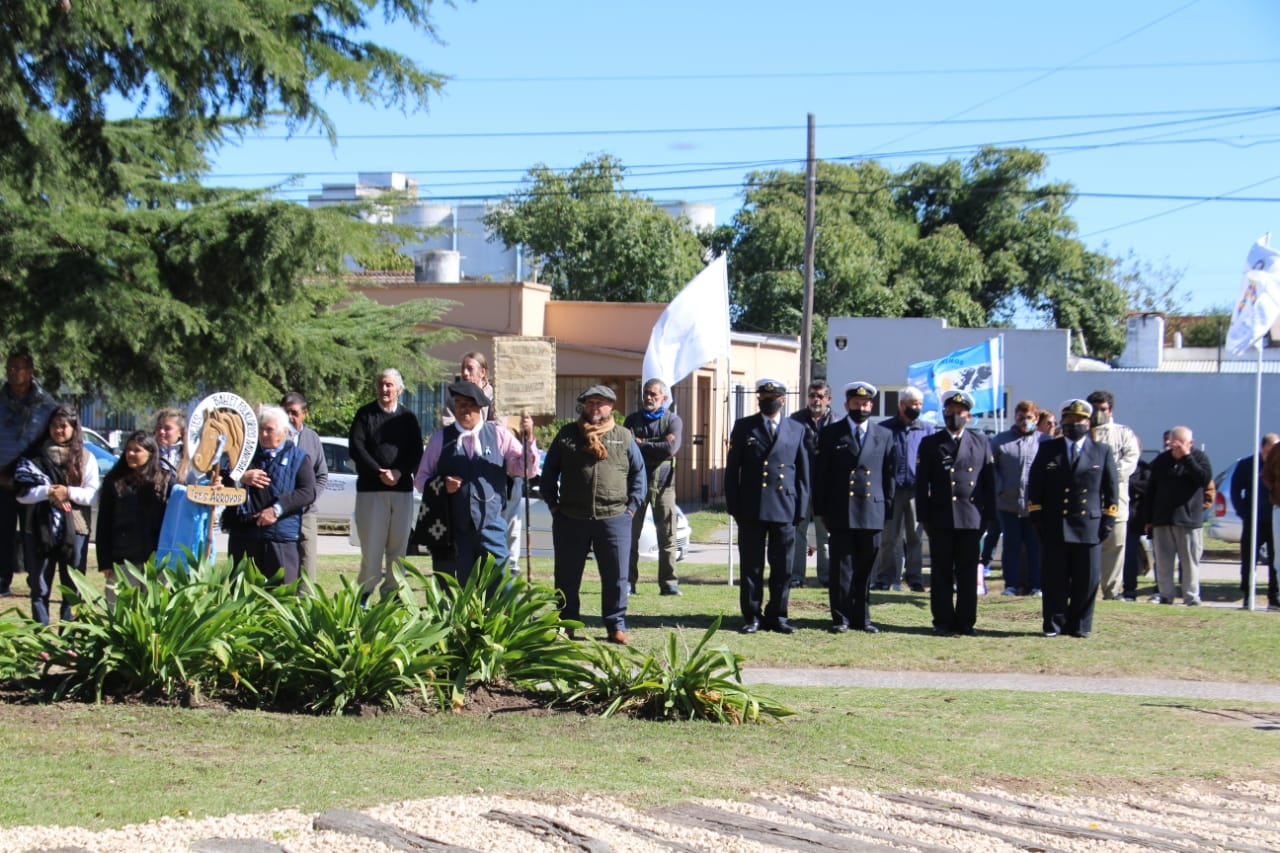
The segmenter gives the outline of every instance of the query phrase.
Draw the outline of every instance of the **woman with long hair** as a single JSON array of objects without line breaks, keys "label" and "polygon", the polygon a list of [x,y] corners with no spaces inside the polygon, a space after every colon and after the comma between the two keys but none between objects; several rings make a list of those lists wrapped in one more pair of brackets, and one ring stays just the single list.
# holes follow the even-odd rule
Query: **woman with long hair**
[{"label": "woman with long hair", "polygon": [[168,498],[175,481],[174,474],[162,460],[157,441],[151,433],[140,430],[130,434],[125,440],[121,457],[104,479],[101,490],[95,543],[98,565],[106,580],[106,597],[109,605],[114,605],[118,571],[127,583],[141,580],[137,571],[157,550]]},{"label": "woman with long hair", "polygon": [[[30,587],[32,618],[43,624],[49,624],[49,606],[55,570],[63,586],[72,588],[71,569],[84,573],[91,519],[91,506],[99,487],[99,472],[95,459],[85,447],[79,417],[73,408],[60,404],[51,414],[44,434],[29,446],[11,465],[18,501],[23,506],[20,514],[25,563]],[[59,619],[66,622],[72,618],[73,595],[63,594]]]}]

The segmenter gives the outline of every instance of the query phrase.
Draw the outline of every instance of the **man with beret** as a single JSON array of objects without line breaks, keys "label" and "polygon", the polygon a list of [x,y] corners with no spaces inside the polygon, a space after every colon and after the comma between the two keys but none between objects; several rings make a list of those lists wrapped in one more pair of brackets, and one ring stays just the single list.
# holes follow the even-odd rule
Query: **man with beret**
[{"label": "man with beret", "polygon": [[541,478],[541,494],[552,515],[555,587],[564,597],[561,618],[580,621],[580,586],[588,552],[594,552],[601,581],[602,617],[611,643],[628,644],[625,621],[629,587],[627,561],[630,545],[632,521],[646,496],[644,460],[631,432],[612,419],[616,395],[608,386],[593,385],[577,397],[582,411],[579,419],[561,428],[548,448]]},{"label": "man with beret", "polygon": [[[732,428],[726,464],[726,499],[729,513],[739,527],[738,539],[741,568],[740,606],[744,621],[739,633],[750,634],[764,628],[789,635],[795,630],[787,620],[791,565],[794,555],[796,524],[808,510],[810,482],[804,426],[780,414],[786,386],[773,379],[761,379],[757,384],[758,413],[738,419]],[[770,570],[768,579],[769,601],[763,606],[764,565],[766,553]]]},{"label": "man with beret", "polygon": [[413,481],[423,495],[424,505],[437,498],[447,507],[453,555],[433,549],[433,570],[450,574],[465,585],[475,564],[487,555],[504,569],[508,560],[507,518],[507,477],[537,476],[539,453],[534,440],[532,416],[522,415],[520,425],[522,443],[507,428],[485,418],[485,409],[492,404],[485,391],[472,381],[460,380],[448,385],[455,420],[431,434]]},{"label": "man with beret", "polygon": [[1091,632],[1094,604],[1099,585],[1101,544],[1111,534],[1118,512],[1118,476],[1111,448],[1090,438],[1092,407],[1086,400],[1072,399],[1063,404],[1060,421],[1062,436],[1041,443],[1028,475],[1027,508],[1042,543],[1042,618],[1045,637],[1055,637],[1063,633],[1084,639]]},{"label": "man with beret", "polygon": [[916,498],[918,512],[929,538],[931,558],[930,601],[933,631],[936,636],[974,635],[977,611],[978,566],[982,533],[989,529],[996,512],[995,467],[987,436],[967,429],[974,403],[972,396],[963,390],[950,389],[941,395],[945,428],[925,437],[920,446],[916,471]]},{"label": "man with beret", "polygon": [[888,510],[894,499],[895,451],[892,434],[882,427],[869,424],[878,390],[868,382],[851,382],[844,387],[846,416],[822,431],[815,464],[814,514],[822,517],[829,531],[831,554],[829,598],[833,634],[853,629],[878,634],[869,617],[869,590],[871,573],[875,565]]}]

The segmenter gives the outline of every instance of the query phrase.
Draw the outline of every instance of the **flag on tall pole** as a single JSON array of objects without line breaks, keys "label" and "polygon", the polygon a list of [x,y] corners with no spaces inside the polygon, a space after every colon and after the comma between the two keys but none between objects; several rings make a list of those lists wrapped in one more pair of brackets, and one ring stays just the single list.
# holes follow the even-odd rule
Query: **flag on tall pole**
[{"label": "flag on tall pole", "polygon": [[954,351],[938,359],[914,363],[908,366],[908,384],[920,390],[924,396],[923,409],[925,413],[941,413],[940,395],[945,391],[955,389],[966,391],[974,398],[973,414],[999,411],[1003,407],[1004,341],[1001,335],[974,346]]},{"label": "flag on tall pole", "polygon": [[1249,250],[1241,296],[1233,310],[1231,322],[1227,333],[1226,348],[1232,355],[1240,355],[1257,346],[1280,317],[1280,251],[1269,246],[1269,234],[1259,238]]},{"label": "flag on tall pole", "polygon": [[722,255],[715,259],[686,285],[668,305],[653,328],[643,363],[643,380],[658,378],[671,387],[697,369],[714,360],[730,353],[727,259]]}]

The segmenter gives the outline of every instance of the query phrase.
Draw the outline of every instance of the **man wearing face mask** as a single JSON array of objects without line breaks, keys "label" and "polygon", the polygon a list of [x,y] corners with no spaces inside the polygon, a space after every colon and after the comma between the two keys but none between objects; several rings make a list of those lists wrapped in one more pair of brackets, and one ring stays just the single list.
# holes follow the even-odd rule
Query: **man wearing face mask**
[{"label": "man wearing face mask", "polygon": [[1100,590],[1104,600],[1117,600],[1123,596],[1123,571],[1129,514],[1129,497],[1128,482],[1137,467],[1141,454],[1141,443],[1132,429],[1114,421],[1114,397],[1109,391],[1096,390],[1086,398],[1093,408],[1091,419],[1093,427],[1092,438],[1111,447],[1117,471],[1118,509],[1115,526],[1110,536],[1103,542],[1100,560]]},{"label": "man wearing face mask", "polygon": [[[796,525],[809,507],[809,469],[804,427],[780,413],[787,388],[775,379],[761,379],[757,384],[758,413],[738,419],[732,429],[726,463],[726,500],[729,513],[738,526],[738,541],[741,569],[740,606],[744,621],[738,632],[751,635],[762,628],[785,634],[795,633],[787,619],[791,565],[794,555]],[[767,553],[769,602],[763,603],[764,568]]]},{"label": "man wearing face mask", "polygon": [[[1041,570],[1039,542],[1032,528],[1026,501],[1026,487],[1031,466],[1040,444],[1049,437],[1037,430],[1039,411],[1035,402],[1023,400],[1016,405],[1013,427],[995,437],[991,443],[995,464],[996,510],[1004,540],[1002,568],[1006,596],[1021,594],[1038,595],[1041,587]],[[1021,559],[1025,547],[1026,560]]]},{"label": "man wearing face mask", "polygon": [[[791,588],[804,586],[808,554],[807,537],[810,521],[815,523],[816,574],[819,585],[825,588],[829,582],[829,534],[821,518],[813,516],[811,500],[808,510],[797,526],[795,550],[791,575]],[[831,393],[828,383],[820,379],[810,383],[807,396],[807,406],[791,414],[790,418],[801,424],[805,429],[805,445],[811,473],[814,469],[814,464],[820,432],[832,423],[834,416],[830,407]]]},{"label": "man wearing face mask", "polygon": [[974,400],[967,392],[952,389],[942,393],[945,428],[923,439],[917,464],[916,494],[917,508],[929,537],[931,554],[931,586],[930,601],[934,635],[974,635],[977,611],[977,570],[981,537],[996,511],[994,465],[989,442],[982,433],[968,430]]},{"label": "man wearing face mask", "polygon": [[920,420],[924,396],[916,387],[906,386],[899,390],[897,414],[879,425],[890,432],[895,450],[894,478],[895,482],[893,503],[889,510],[876,567],[872,579],[871,590],[899,589],[903,579],[912,592],[924,592],[922,561],[922,529],[918,521],[915,499],[916,463],[920,442],[934,431],[934,426]]},{"label": "man wearing face mask", "polygon": [[894,499],[895,451],[890,431],[869,422],[878,390],[868,382],[853,382],[844,386],[847,416],[821,432],[815,467],[814,512],[823,518],[830,533],[831,559],[829,601],[832,620],[831,632],[839,634],[851,630],[879,633],[869,618],[869,587],[889,509]]},{"label": "man wearing face mask", "polygon": [[1063,632],[1082,639],[1090,635],[1099,579],[1101,543],[1111,534],[1118,511],[1118,478],[1111,448],[1090,438],[1092,407],[1086,400],[1074,399],[1065,402],[1061,411],[1062,437],[1042,442],[1032,465],[1027,486],[1027,507],[1041,540],[1043,584],[1042,618],[1045,637],[1056,637]]}]

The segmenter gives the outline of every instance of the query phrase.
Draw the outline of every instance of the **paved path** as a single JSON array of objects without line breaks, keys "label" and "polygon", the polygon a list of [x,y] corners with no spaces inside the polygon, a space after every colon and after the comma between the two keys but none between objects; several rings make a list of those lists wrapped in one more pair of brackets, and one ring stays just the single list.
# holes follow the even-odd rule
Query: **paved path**
[{"label": "paved path", "polygon": [[771,684],[783,686],[846,686],[878,688],[976,690],[1002,690],[1032,692],[1067,692],[1269,702],[1280,704],[1280,686],[1275,685],[1166,679],[1063,676],[1042,676],[1012,673],[944,673],[881,671],[845,668],[780,668],[746,667],[743,671],[744,682],[751,684]]}]

